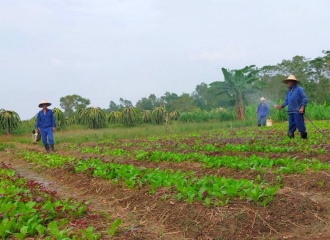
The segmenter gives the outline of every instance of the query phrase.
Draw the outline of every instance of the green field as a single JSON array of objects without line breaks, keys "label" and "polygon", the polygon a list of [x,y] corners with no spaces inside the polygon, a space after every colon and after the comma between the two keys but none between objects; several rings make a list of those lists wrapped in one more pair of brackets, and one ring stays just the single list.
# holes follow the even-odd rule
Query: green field
[{"label": "green field", "polygon": [[330,209],[330,138],[329,121],[306,121],[308,140],[302,140],[297,133],[296,138],[290,139],[286,136],[287,122],[275,122],[269,127],[246,126],[250,123],[229,122],[185,123],[174,122],[168,125],[141,125],[134,127],[114,126],[98,130],[83,129],[78,126],[64,129],[55,133],[55,152],[46,154],[40,142],[32,145],[30,133],[0,136],[0,159],[1,163],[0,182],[1,207],[0,216],[0,234],[1,238],[70,239],[329,239]]}]

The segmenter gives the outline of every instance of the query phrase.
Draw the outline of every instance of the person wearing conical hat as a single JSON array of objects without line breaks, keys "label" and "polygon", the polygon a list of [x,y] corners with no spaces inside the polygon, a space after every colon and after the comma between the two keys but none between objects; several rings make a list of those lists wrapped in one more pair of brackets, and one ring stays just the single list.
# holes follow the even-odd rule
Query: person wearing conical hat
[{"label": "person wearing conical hat", "polygon": [[266,118],[269,113],[269,109],[267,104],[265,102],[265,98],[263,97],[260,98],[260,103],[258,105],[256,112],[258,118],[257,123],[258,123],[258,127],[267,125],[266,124]]},{"label": "person wearing conical hat", "polygon": [[52,110],[48,109],[48,107],[52,104],[44,100],[43,99],[39,105],[38,104],[39,108],[43,108],[38,112],[36,119],[35,127],[36,131],[40,128],[41,138],[44,146],[47,152],[54,151],[54,142],[53,133],[56,129],[56,123],[54,115]]},{"label": "person wearing conical hat", "polygon": [[284,102],[280,105],[275,106],[277,109],[281,109],[287,106],[288,120],[289,124],[288,129],[288,136],[293,139],[296,129],[298,129],[302,138],[307,140],[307,135],[304,118],[305,108],[307,104],[308,99],[303,88],[297,85],[301,82],[299,82],[294,75],[290,75],[287,79],[283,80],[282,82],[288,85],[288,90],[285,96]]}]

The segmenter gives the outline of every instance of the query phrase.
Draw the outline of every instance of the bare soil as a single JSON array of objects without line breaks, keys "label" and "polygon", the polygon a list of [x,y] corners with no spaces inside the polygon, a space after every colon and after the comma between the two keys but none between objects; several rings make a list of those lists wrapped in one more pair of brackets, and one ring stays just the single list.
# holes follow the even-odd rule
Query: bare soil
[{"label": "bare soil", "polygon": [[[150,194],[146,188],[132,190],[120,185],[113,185],[108,181],[81,174],[74,173],[68,169],[48,169],[37,166],[15,157],[14,149],[7,149],[0,152],[0,161],[11,165],[21,176],[41,182],[46,188],[56,191],[60,198],[72,198],[89,203],[89,211],[86,217],[86,223],[94,226],[98,232],[105,233],[111,224],[113,219],[120,218],[122,222],[120,228],[112,239],[202,239],[229,239],[303,239],[330,240],[330,171],[315,172],[309,171],[303,174],[292,174],[283,176],[283,186],[276,194],[275,199],[265,207],[257,205],[252,202],[239,200],[231,201],[228,205],[221,207],[213,206],[207,207],[200,203],[189,204],[183,201],[179,202],[165,194],[169,190],[161,189],[154,194]],[[125,159],[125,163],[154,167],[186,171],[193,171],[200,175],[211,174],[225,177],[254,179],[258,174],[251,171],[238,171],[222,168],[216,170],[203,168],[197,163],[143,162]],[[56,146],[56,153],[60,155],[69,155],[83,158],[88,156],[73,150],[68,151],[64,144]],[[15,144],[16,149],[24,148],[33,151],[44,151],[39,145]],[[276,175],[269,173],[264,173],[261,177],[271,183],[276,181]],[[329,157],[323,155],[316,158],[327,162]],[[104,233],[102,239],[108,239]],[[101,216],[95,219],[95,215]]]}]

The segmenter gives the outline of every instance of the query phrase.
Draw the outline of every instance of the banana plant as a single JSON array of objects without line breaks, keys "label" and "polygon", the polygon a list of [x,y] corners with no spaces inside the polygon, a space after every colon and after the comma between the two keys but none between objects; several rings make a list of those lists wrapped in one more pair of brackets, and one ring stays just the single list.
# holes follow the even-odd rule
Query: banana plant
[{"label": "banana plant", "polygon": [[152,112],[149,110],[143,110],[141,113],[142,122],[145,123],[151,123],[152,121]]},{"label": "banana plant", "polygon": [[21,121],[19,115],[14,111],[1,109],[0,112],[0,129],[5,130],[6,130],[7,134],[10,134],[12,131],[18,127]]},{"label": "banana plant", "polygon": [[140,115],[137,109],[133,107],[125,107],[122,112],[121,115],[122,124],[126,126],[132,126],[138,123],[140,119]]},{"label": "banana plant", "polygon": [[95,129],[104,127],[106,124],[106,119],[107,121],[106,114],[101,108],[97,107],[90,107],[86,109],[85,109],[82,114],[82,123],[87,125],[90,128]]},{"label": "banana plant", "polygon": [[65,119],[63,112],[58,108],[54,108],[53,111],[54,116],[56,121],[56,124],[57,128],[60,128],[64,126],[66,122]]},{"label": "banana plant", "polygon": [[166,111],[165,108],[161,107],[156,107],[153,111],[152,113],[153,115],[154,120],[156,124],[160,124],[164,123],[166,115]]},{"label": "banana plant", "polygon": [[108,116],[107,114],[107,119],[109,123],[113,124],[120,123],[121,117],[121,112],[117,111],[112,111]]}]

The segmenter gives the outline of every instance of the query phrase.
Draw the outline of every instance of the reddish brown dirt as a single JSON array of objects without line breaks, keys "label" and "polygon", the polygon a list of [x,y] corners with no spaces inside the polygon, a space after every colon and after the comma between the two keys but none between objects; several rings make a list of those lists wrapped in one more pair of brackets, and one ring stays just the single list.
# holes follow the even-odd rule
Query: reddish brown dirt
[{"label": "reddish brown dirt", "polygon": [[[90,224],[94,225],[99,232],[104,233],[114,219],[121,218],[123,223],[113,239],[233,239],[311,239],[326,240],[330,239],[330,171],[310,172],[300,174],[284,175],[283,180],[283,186],[277,193],[275,199],[265,207],[258,206],[251,202],[235,200],[223,207],[206,207],[201,203],[189,204],[185,202],[178,202],[166,195],[168,190],[160,189],[154,195],[150,194],[146,188],[138,189],[128,189],[121,185],[114,185],[105,180],[95,178],[82,174],[71,173],[69,169],[45,169],[13,157],[13,150],[0,151],[0,161],[10,164],[22,176],[42,182],[46,187],[57,191],[58,195],[63,198],[75,198],[81,201],[89,201],[89,214],[109,215],[111,220],[102,217],[88,220]],[[159,163],[143,162],[143,166],[164,168],[179,169],[183,171],[194,171],[198,174],[212,174],[225,177],[253,179],[258,175],[251,171],[236,171],[228,169],[203,169],[199,163],[175,163],[163,162]],[[72,150],[68,152],[64,146],[57,145],[57,154],[74,156],[83,158],[87,156]],[[15,144],[16,148],[23,148],[35,151],[43,151],[40,146]],[[275,181],[276,175],[269,173],[264,173],[261,177],[271,183]],[[125,162],[138,166],[142,162],[126,159]],[[105,233],[101,239],[107,239]],[[326,156],[323,161],[327,161]],[[108,159],[102,160],[114,161]]]}]

